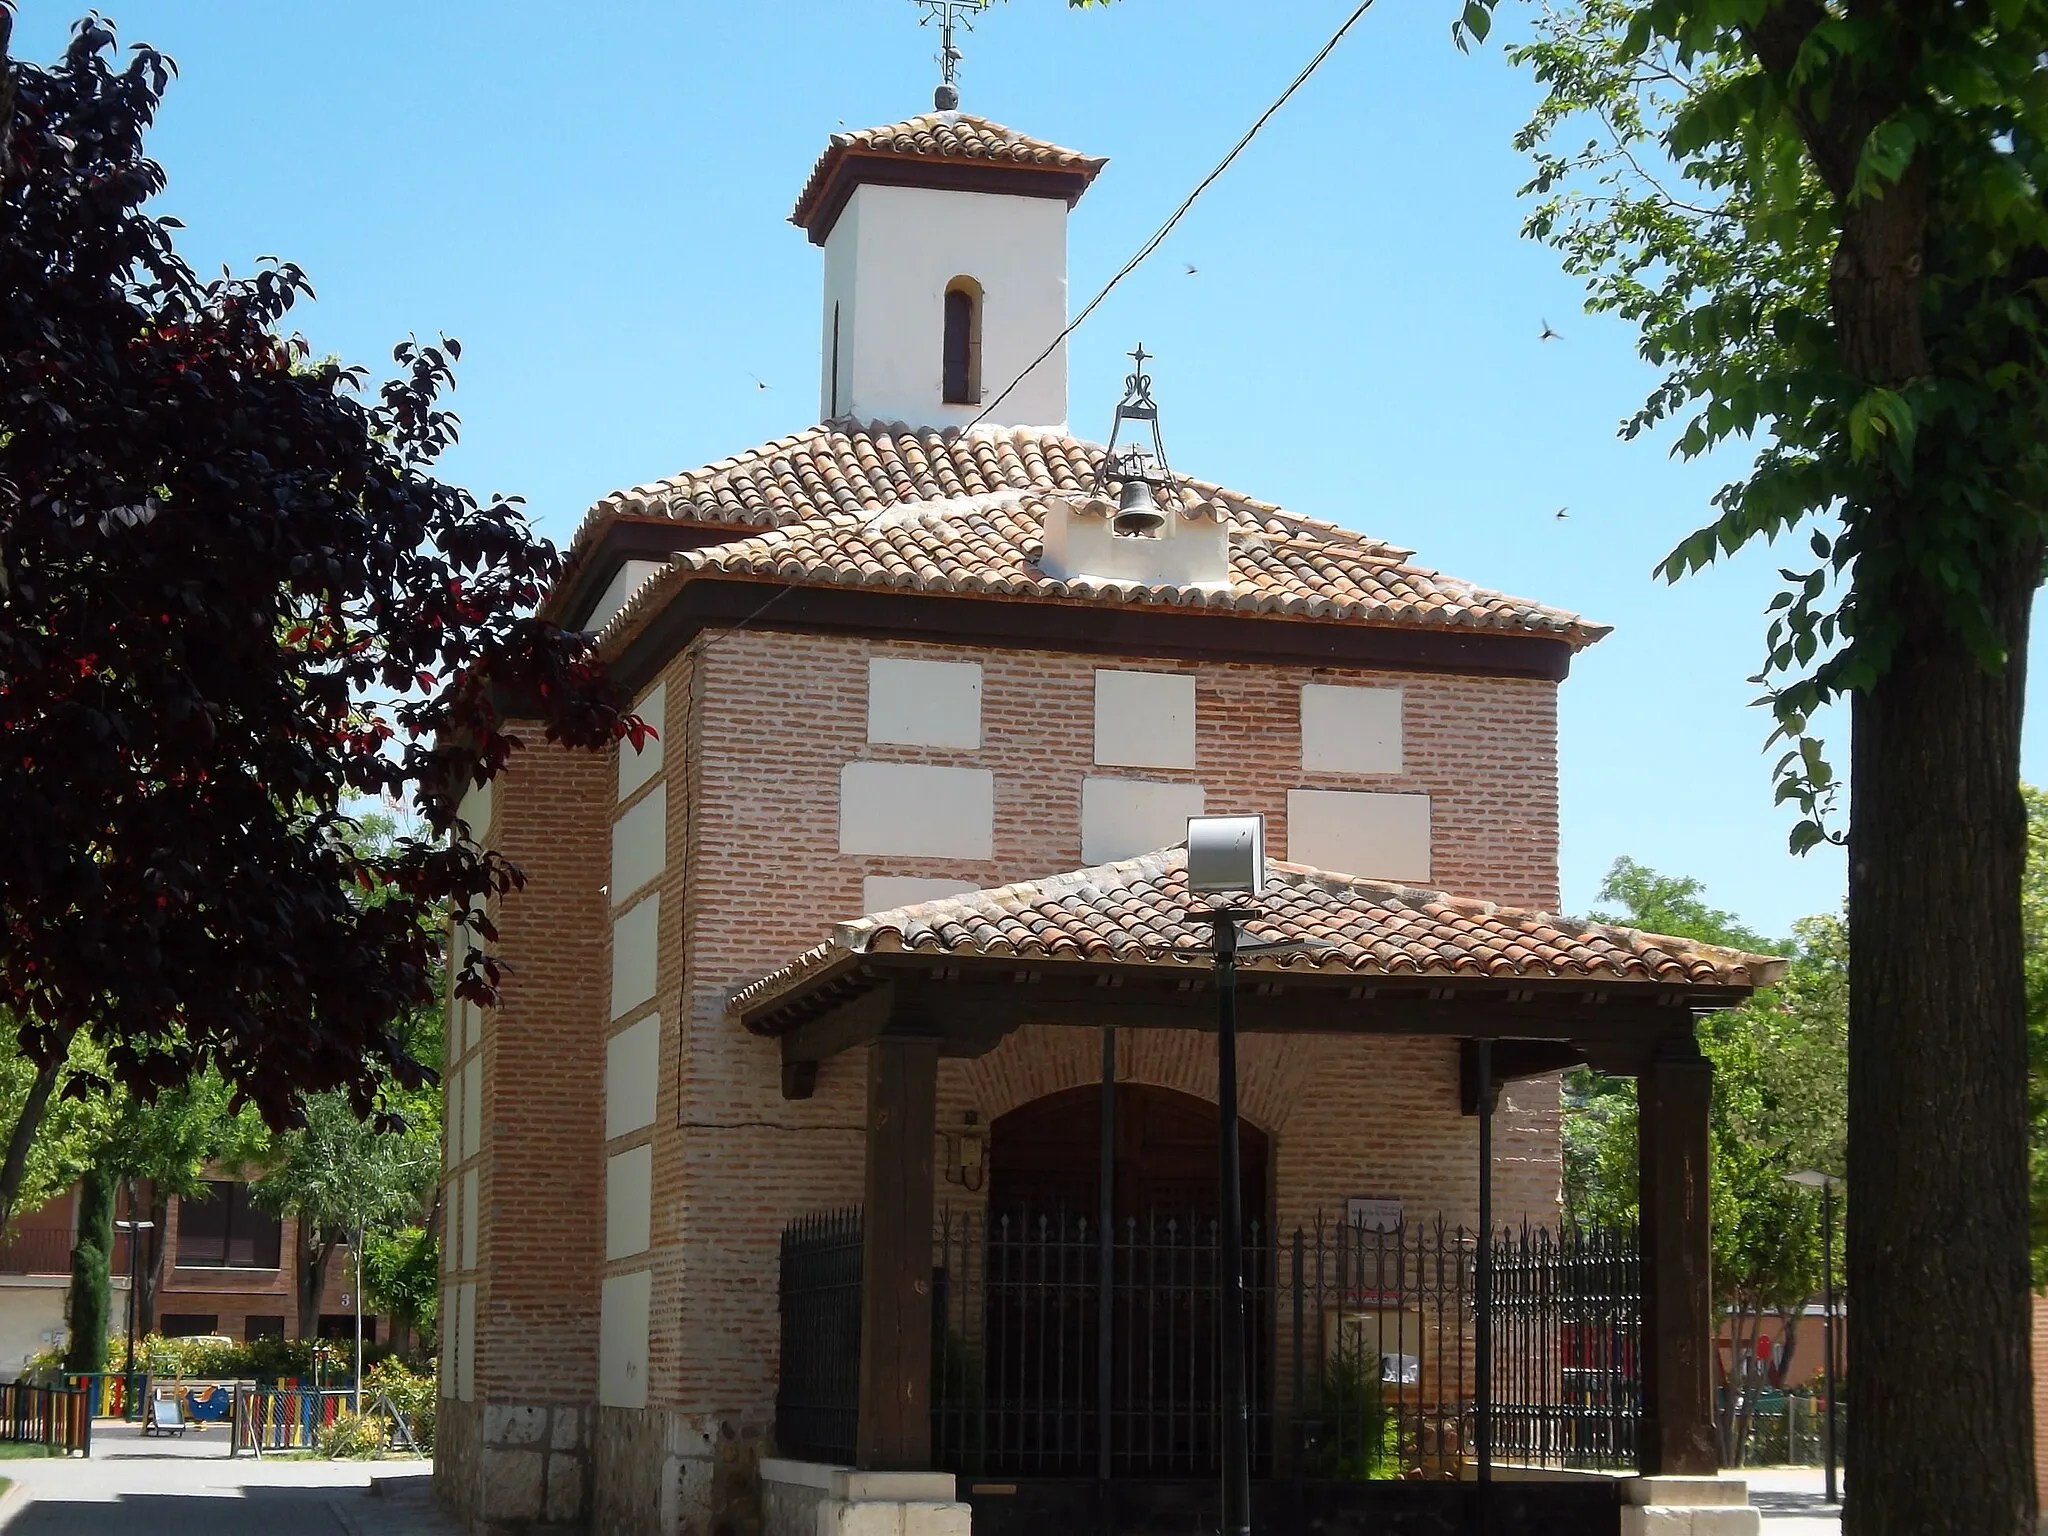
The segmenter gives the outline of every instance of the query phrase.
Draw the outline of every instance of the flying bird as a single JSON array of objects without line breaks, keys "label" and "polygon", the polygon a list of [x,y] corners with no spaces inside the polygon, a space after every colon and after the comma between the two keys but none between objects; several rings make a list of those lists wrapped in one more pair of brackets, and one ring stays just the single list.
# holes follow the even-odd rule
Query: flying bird
[{"label": "flying bird", "polygon": [[1197,267],[1191,264],[1185,264],[1185,271],[1186,275],[1196,275],[1198,271]]},{"label": "flying bird", "polygon": [[1545,318],[1542,322],[1542,328],[1539,341],[1544,342],[1560,338],[1560,333],[1556,332]]},{"label": "flying bird", "polygon": [[748,377],[753,378],[759,390],[768,390],[771,386],[765,381],[758,376],[750,373]]},{"label": "flying bird", "polygon": [[1553,516],[1558,519],[1565,519],[1568,515],[1568,509],[1565,507],[1560,507]]}]

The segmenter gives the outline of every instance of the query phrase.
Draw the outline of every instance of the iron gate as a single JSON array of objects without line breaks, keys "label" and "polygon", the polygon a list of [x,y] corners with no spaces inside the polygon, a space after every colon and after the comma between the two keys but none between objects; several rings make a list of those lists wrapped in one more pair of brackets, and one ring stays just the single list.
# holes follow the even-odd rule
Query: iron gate
[{"label": "iron gate", "polygon": [[[1348,1482],[1405,1477],[1455,1477],[1474,1453],[1476,1235],[1440,1220],[1410,1222],[1389,1232],[1320,1217],[1277,1246],[1254,1225],[1245,1242],[1253,1477]],[[934,1234],[932,1437],[935,1466],[971,1477],[1098,1478],[1103,1468],[1101,1231],[1090,1219],[1054,1211],[946,1213]],[[1527,1228],[1494,1237],[1491,1425],[1496,1463],[1624,1470],[1634,1464],[1639,1413],[1640,1274],[1634,1233]],[[1120,1224],[1110,1245],[1108,1471],[1113,1479],[1213,1478],[1220,1453],[1217,1225],[1211,1218],[1161,1214]],[[858,1402],[861,1228],[857,1209],[803,1218],[782,1235],[777,1443],[786,1454],[841,1464],[852,1461]]]}]

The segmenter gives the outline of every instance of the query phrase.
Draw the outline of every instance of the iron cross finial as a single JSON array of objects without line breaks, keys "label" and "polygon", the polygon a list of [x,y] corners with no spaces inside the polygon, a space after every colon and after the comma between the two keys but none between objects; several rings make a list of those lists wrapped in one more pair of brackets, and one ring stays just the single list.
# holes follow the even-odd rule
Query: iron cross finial
[{"label": "iron cross finial", "polygon": [[939,21],[942,47],[938,56],[942,71],[942,82],[935,92],[934,105],[941,111],[956,109],[960,100],[957,82],[958,66],[963,56],[955,42],[955,27],[971,31],[973,17],[987,8],[991,0],[912,0],[924,13],[919,26],[929,25],[934,20]]}]

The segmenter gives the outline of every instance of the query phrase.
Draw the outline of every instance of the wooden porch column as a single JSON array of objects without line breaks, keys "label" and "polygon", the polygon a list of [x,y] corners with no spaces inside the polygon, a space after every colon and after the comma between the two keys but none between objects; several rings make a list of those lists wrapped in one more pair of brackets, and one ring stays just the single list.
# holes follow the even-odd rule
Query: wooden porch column
[{"label": "wooden porch column", "polygon": [[935,1039],[883,1035],[871,1044],[868,1069],[861,1352],[855,1465],[862,1470],[922,1471],[930,1468],[931,1287],[933,1262],[935,1092],[938,1044]]},{"label": "wooden porch column", "polygon": [[1644,1412],[1638,1469],[1644,1474],[1701,1475],[1718,1471],[1718,1449],[1713,1410],[1713,1350],[1709,1234],[1709,1114],[1713,1071],[1689,1033],[1663,1043],[1639,1077],[1639,1163],[1643,1298],[1642,1363]]}]

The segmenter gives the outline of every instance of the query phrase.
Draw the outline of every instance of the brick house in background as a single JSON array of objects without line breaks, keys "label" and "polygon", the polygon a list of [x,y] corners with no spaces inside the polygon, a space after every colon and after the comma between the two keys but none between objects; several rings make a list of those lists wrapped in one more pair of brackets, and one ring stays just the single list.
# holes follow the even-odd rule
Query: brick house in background
[{"label": "brick house in background", "polygon": [[[456,1004],[449,1025],[439,1497],[467,1523],[657,1533],[793,1529],[836,1485],[778,1444],[778,1243],[809,1212],[864,1204],[857,1464],[913,1474],[936,1463],[925,1414],[936,1276],[921,1234],[943,1219],[1094,1198],[1097,1105],[1108,1106],[1119,1211],[1214,1198],[1214,1011],[1176,846],[1195,813],[1261,813],[1275,858],[1260,937],[1315,939],[1312,964],[1248,961],[1241,1097],[1248,1209],[1270,1232],[1365,1196],[1470,1227],[1478,1214],[1477,1043],[1507,1084],[1493,1113],[1495,1218],[1554,1221],[1560,1196],[1559,1067],[1582,1059],[1644,1077],[1646,1471],[1712,1471],[1704,1172],[1708,1071],[1691,1038],[1691,1017],[1772,978],[1774,961],[1543,916],[1557,905],[1556,695],[1574,654],[1606,631],[1571,614],[1436,574],[1384,541],[1199,480],[1159,481],[1157,527],[1129,521],[1131,471],[1070,434],[1064,347],[1029,365],[1066,324],[1065,219],[1104,163],[954,111],[832,138],[793,216],[825,253],[819,427],[607,499],[588,514],[547,613],[591,631],[659,739],[606,756],[532,748],[464,807],[471,830],[523,868],[528,884],[493,909],[508,975],[495,1013]],[[959,1529],[949,1477],[910,1483],[914,1529]]]},{"label": "brick house in background", "polygon": [[[166,1229],[155,1296],[156,1332],[171,1337],[217,1335],[244,1341],[298,1336],[295,1272],[298,1245],[296,1223],[267,1214],[253,1205],[245,1181],[213,1178],[208,1200],[167,1199]],[[66,1339],[65,1308],[77,1219],[76,1187],[17,1221],[14,1238],[0,1247],[0,1378],[11,1380],[28,1358]],[[345,1244],[331,1257],[320,1307],[320,1336],[353,1339],[352,1260]],[[118,1335],[126,1330],[130,1265],[127,1233],[115,1232],[109,1326]],[[379,1338],[379,1318],[365,1314],[365,1341]],[[130,1218],[125,1197],[118,1197],[116,1219]],[[142,1219],[153,1220],[145,1182]],[[137,1258],[147,1265],[152,1249],[146,1242]]]}]

